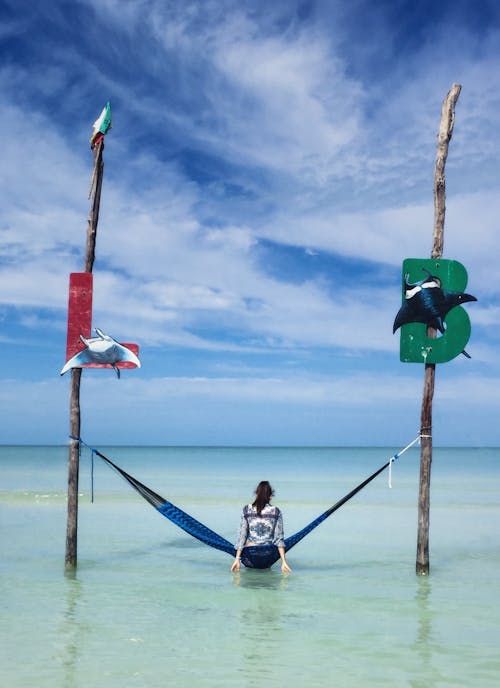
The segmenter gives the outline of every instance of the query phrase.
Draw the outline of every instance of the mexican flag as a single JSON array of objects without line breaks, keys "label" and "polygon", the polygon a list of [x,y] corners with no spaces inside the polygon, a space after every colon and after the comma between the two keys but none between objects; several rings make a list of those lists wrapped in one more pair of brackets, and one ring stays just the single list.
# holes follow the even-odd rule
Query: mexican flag
[{"label": "mexican flag", "polygon": [[91,144],[95,143],[97,139],[105,135],[111,127],[112,120],[111,107],[109,101],[102,111],[98,119],[94,123],[93,128],[93,132],[92,136],[90,140]]}]

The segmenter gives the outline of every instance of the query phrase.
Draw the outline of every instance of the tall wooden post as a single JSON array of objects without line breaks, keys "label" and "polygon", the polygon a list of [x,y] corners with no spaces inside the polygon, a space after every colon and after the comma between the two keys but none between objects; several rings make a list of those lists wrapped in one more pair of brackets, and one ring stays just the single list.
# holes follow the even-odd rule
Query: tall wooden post
[{"label": "tall wooden post", "polygon": [[[430,501],[430,483],[432,456],[432,405],[435,381],[435,364],[425,364],[423,397],[421,412],[421,453],[418,510],[418,527],[416,569],[417,575],[429,575],[429,523]],[[441,258],[443,254],[445,214],[445,168],[448,152],[449,143],[453,133],[455,114],[455,106],[461,91],[461,85],[453,84],[442,104],[441,118],[439,130],[434,179],[434,227],[431,259]],[[436,337],[436,331],[429,327],[427,336]]]},{"label": "tall wooden post", "polygon": [[[67,520],[65,566],[66,571],[76,570],[77,562],[78,493],[79,463],[79,441],[70,438],[69,450],[68,481]],[[95,256],[96,235],[99,216],[100,200],[104,167],[103,156],[104,140],[102,139],[93,147],[94,161],[94,168],[91,189],[91,207],[88,220],[86,249],[84,267],[84,272],[92,272]],[[80,437],[81,420],[80,409],[80,386],[82,371],[81,367],[71,370],[70,405],[70,435]]]}]

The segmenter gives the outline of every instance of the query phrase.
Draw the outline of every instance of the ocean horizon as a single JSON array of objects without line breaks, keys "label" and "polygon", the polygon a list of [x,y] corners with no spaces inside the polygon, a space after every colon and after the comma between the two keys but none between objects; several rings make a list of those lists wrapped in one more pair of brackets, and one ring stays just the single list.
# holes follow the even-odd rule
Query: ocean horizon
[{"label": "ocean horizon", "polygon": [[[246,570],[230,573],[231,557],[195,540],[159,514],[102,461],[82,448],[79,489],[78,567],[73,576],[64,573],[68,445],[0,445],[0,502],[2,622],[1,684],[14,688],[36,683],[37,688],[93,685],[161,686],[167,681],[177,686],[302,686],[383,687],[497,686],[500,669],[500,536],[500,448],[434,447],[431,486],[430,577],[415,575],[419,448],[414,447],[392,465],[391,488],[385,471],[288,553],[292,574],[283,577],[277,566],[265,571]],[[269,479],[276,491],[274,502],[283,510],[286,536],[300,529],[383,464],[399,448],[363,447],[176,447],[103,445],[96,447],[132,475],[234,543],[243,504],[250,502],[258,480]],[[95,499],[91,503],[91,472]]]}]

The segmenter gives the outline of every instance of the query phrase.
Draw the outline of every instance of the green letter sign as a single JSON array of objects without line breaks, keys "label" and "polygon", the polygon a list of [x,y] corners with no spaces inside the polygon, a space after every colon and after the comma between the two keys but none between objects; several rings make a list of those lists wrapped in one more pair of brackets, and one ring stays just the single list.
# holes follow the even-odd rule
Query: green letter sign
[{"label": "green letter sign", "polygon": [[[467,273],[463,265],[457,261],[438,259],[406,259],[403,264],[403,304],[394,322],[394,331],[401,326],[400,345],[400,359],[404,362],[439,363],[450,361],[461,353],[468,355],[464,350],[470,337],[471,329],[469,317],[460,304],[477,299],[464,293],[467,282]],[[437,338],[431,338],[426,335],[428,326],[437,329]]]}]

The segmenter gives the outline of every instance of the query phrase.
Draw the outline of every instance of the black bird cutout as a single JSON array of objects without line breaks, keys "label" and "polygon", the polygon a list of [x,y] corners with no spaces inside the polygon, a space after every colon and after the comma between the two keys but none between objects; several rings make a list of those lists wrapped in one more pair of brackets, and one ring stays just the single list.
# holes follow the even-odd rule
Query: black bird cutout
[{"label": "black bird cutout", "polygon": [[[453,292],[442,289],[441,280],[426,269],[421,269],[428,275],[423,279],[412,284],[408,282],[408,272],[405,276],[405,300],[395,318],[393,328],[393,334],[401,326],[413,322],[422,323],[437,330],[443,334],[445,330],[444,320],[448,312],[453,308],[467,302],[478,301],[474,296],[461,292]],[[464,355],[471,358],[464,350]]]}]

